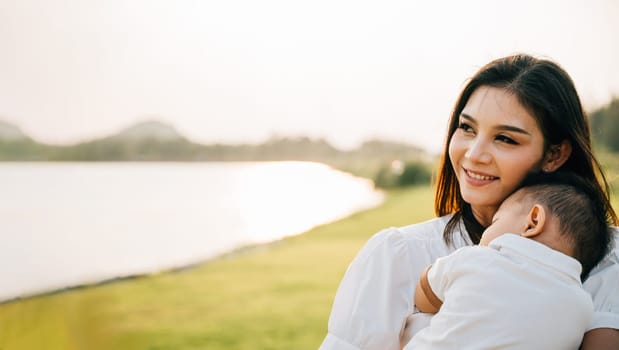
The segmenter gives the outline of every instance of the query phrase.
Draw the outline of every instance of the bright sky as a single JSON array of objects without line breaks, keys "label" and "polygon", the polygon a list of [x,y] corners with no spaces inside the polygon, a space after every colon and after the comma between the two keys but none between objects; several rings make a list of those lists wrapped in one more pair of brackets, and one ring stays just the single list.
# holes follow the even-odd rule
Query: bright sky
[{"label": "bright sky", "polygon": [[619,1],[610,0],[429,1],[255,0],[204,1],[200,0],[0,0],[0,118],[16,124],[40,142],[67,143],[107,135],[142,120],[155,118],[171,124],[195,142],[261,142],[274,135],[322,137],[342,148],[354,147],[366,139],[377,137],[412,143],[436,152],[442,146],[448,115],[463,84],[481,65],[496,57],[522,51],[555,59],[571,74],[588,110],[605,104],[619,91]]}]

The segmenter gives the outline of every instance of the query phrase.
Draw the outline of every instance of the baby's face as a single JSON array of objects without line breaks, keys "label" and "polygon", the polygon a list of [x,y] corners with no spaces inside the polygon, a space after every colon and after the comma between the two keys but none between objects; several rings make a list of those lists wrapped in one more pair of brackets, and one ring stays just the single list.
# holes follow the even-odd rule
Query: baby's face
[{"label": "baby's face", "polygon": [[516,192],[507,198],[501,205],[495,214],[491,225],[487,227],[482,236],[480,241],[480,245],[487,245],[494,239],[506,233],[520,234],[526,230],[527,222],[526,212],[523,208],[523,204],[519,202],[520,195]]}]

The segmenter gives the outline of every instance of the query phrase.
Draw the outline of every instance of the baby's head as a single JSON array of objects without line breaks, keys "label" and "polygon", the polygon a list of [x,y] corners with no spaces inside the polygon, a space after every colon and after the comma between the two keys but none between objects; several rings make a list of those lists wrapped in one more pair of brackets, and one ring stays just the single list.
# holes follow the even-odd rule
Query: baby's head
[{"label": "baby's head", "polygon": [[610,248],[611,233],[604,199],[599,197],[591,184],[577,175],[556,172],[552,173],[532,174],[525,179],[521,188],[508,197],[501,205],[493,218],[493,222],[483,233],[480,244],[485,246],[493,239],[505,233],[512,233],[533,239],[578,260],[582,266],[581,278],[585,279],[591,269],[606,255]]}]

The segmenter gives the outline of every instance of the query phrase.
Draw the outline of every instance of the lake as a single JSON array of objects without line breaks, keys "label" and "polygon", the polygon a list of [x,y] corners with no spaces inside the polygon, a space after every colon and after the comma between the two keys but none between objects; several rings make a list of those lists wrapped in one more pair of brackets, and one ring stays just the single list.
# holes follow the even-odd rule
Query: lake
[{"label": "lake", "polygon": [[0,217],[3,223],[0,238],[0,301],[118,277],[161,271],[206,260],[245,245],[272,241],[303,232],[317,225],[338,219],[357,211],[375,206],[383,201],[383,193],[374,190],[371,182],[331,168],[323,164],[306,162],[259,162],[255,163],[0,163]]}]

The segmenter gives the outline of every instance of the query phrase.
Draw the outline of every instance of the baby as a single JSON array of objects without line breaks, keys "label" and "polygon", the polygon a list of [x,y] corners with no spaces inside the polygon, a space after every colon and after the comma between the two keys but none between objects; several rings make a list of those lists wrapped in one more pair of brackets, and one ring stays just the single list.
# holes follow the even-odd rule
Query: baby
[{"label": "baby", "polygon": [[610,249],[611,231],[605,213],[604,201],[596,196],[590,184],[575,175],[559,173],[530,175],[525,181],[522,187],[505,200],[496,213],[491,224],[484,232],[479,245],[461,248],[450,255],[439,259],[423,271],[414,296],[416,306],[421,312],[436,313],[429,326],[418,332],[404,348],[411,349],[577,349],[591,322],[593,307],[590,295],[582,289],[581,282]]}]

